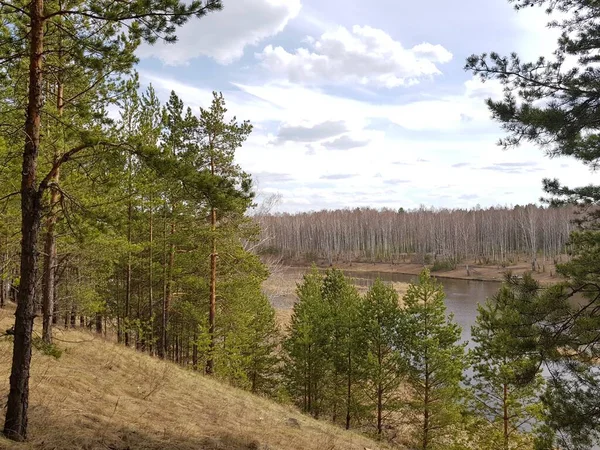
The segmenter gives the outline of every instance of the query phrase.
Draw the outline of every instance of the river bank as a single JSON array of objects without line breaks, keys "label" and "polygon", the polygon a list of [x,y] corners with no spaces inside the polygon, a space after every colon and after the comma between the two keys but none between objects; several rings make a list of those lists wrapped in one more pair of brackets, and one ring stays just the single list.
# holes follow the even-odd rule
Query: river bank
[{"label": "river bank", "polygon": [[[512,265],[504,267],[493,265],[461,264],[452,270],[443,270],[432,272],[435,277],[464,280],[502,282],[506,274],[509,270],[513,275],[521,275],[532,270],[529,262],[519,262]],[[345,271],[360,272],[367,272],[394,273],[410,275],[418,275],[423,269],[425,265],[412,263],[377,263],[355,262],[336,262],[331,265],[324,261],[319,261],[314,263],[320,268],[334,267]],[[553,284],[561,280],[560,276],[556,274],[555,264],[548,263],[533,273],[533,277],[543,285]],[[295,262],[286,267],[297,269],[308,269],[312,264]]]}]

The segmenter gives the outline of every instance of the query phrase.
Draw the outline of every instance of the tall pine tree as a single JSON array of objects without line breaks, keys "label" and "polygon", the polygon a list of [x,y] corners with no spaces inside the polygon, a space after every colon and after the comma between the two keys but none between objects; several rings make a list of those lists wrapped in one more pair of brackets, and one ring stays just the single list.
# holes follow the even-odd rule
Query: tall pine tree
[{"label": "tall pine tree", "polygon": [[527,274],[522,283],[525,288],[517,289],[507,282],[494,297],[483,305],[479,305],[476,323],[472,328],[472,340],[475,346],[469,353],[472,370],[470,385],[473,401],[473,409],[479,417],[488,420],[492,426],[491,432],[487,439],[493,448],[512,449],[521,447],[527,439],[524,434],[529,432],[538,425],[543,417],[543,408],[539,398],[544,382],[541,372],[541,361],[534,345],[528,353],[523,344],[525,336],[518,306],[538,295],[539,284]]},{"label": "tall pine tree", "polygon": [[403,299],[405,304],[402,310],[401,329],[398,345],[406,359],[407,369],[408,397],[404,414],[412,427],[412,445],[423,450],[445,448],[451,443],[452,429],[460,420],[462,393],[461,383],[465,366],[464,345],[460,343],[461,329],[453,320],[452,316],[446,317],[445,295],[442,287],[430,274],[426,269],[420,274],[418,283],[411,283]]},{"label": "tall pine tree", "polygon": [[[600,98],[598,57],[600,48],[600,7],[596,2],[584,0],[509,0],[517,10],[536,6],[545,8],[548,13],[559,12],[561,17],[549,24],[561,32],[554,55],[526,63],[516,54],[505,56],[494,53],[470,56],[465,68],[485,80],[498,80],[504,87],[504,98],[498,101],[489,99],[487,103],[494,119],[501,123],[508,134],[500,143],[505,147],[514,147],[525,141],[540,146],[549,156],[570,156],[595,170],[600,158],[598,114],[598,102]],[[596,185],[577,187],[563,186],[557,179],[544,179],[543,184],[553,206],[571,202],[582,207],[578,221],[581,229],[571,235],[571,249],[575,257],[572,262],[559,267],[558,271],[570,281],[551,289],[537,300],[529,312],[537,318],[534,327],[539,333],[539,350],[552,374],[549,393],[544,398],[551,410],[549,425],[556,431],[559,444],[576,448],[587,448],[600,441],[600,376],[596,362],[600,353],[600,310],[597,305],[600,298],[598,258],[600,245],[600,188]],[[586,299],[583,303],[573,300],[577,295]],[[524,316],[527,323],[531,316]]]},{"label": "tall pine tree", "polygon": [[397,349],[396,342],[401,314],[398,294],[392,286],[384,283],[381,279],[377,279],[367,292],[361,308],[361,316],[364,323],[364,342],[367,352],[366,374],[368,395],[375,409],[377,435],[382,437],[385,422],[389,420],[391,415],[399,409],[402,395],[401,387],[405,374],[405,365],[401,354]]}]

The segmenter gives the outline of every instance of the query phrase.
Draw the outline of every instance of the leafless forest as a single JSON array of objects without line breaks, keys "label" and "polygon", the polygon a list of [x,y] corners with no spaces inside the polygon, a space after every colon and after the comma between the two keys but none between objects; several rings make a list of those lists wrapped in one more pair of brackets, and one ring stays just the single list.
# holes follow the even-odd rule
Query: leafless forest
[{"label": "leafless forest", "polygon": [[492,263],[510,263],[520,258],[526,258],[532,262],[551,260],[565,252],[569,234],[573,227],[572,220],[574,212],[573,207],[550,208],[528,205],[511,208],[439,209],[398,210],[365,208],[332,210],[294,214],[272,214],[261,218],[264,235],[262,253],[281,256],[286,260],[303,260],[325,259],[330,262],[340,261],[397,262],[405,261],[420,262],[431,260],[451,262],[472,261],[485,264]]}]

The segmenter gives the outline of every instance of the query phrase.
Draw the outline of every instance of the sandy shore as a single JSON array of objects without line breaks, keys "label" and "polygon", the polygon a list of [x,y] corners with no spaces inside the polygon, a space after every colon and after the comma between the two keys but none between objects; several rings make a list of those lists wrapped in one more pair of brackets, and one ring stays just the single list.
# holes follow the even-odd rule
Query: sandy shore
[{"label": "sandy shore", "polygon": [[[470,280],[485,281],[494,281],[498,282],[503,280],[506,273],[510,271],[515,275],[521,275],[531,270],[531,265],[526,262],[519,262],[517,264],[505,267],[494,265],[484,265],[468,264],[468,272],[467,269],[467,264],[459,264],[455,270],[437,271],[432,274],[439,278],[446,278]],[[344,262],[336,262],[331,267],[335,267],[344,270],[359,272],[371,272],[394,273],[413,275],[418,275],[422,270],[424,266],[421,264],[405,263],[374,263],[354,262],[350,263]],[[540,270],[533,273],[534,278],[544,285],[551,284],[560,281],[561,277],[556,274],[556,270],[554,264],[548,263],[540,268]],[[310,267],[310,264],[296,264],[288,266],[297,269]],[[323,268],[330,267],[326,262],[318,262],[317,266]]]}]

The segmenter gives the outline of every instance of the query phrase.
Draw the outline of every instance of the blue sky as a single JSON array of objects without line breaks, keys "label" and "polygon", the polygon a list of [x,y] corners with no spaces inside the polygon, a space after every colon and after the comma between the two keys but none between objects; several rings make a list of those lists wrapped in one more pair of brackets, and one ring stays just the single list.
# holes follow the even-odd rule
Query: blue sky
[{"label": "blue sky", "polygon": [[505,54],[516,50],[525,60],[551,54],[558,34],[545,26],[548,19],[541,9],[531,8],[517,13],[506,0],[410,0],[223,0],[224,10],[184,25],[177,43],[141,47],[139,69],[142,88],[151,83],[164,101],[174,89],[193,110],[210,105],[212,90],[223,91],[231,114],[252,121],[255,131],[237,155],[238,163],[254,176],[260,196],[281,195],[277,210],[290,212],[362,206],[415,208],[421,205],[440,207],[464,207],[521,204],[537,201],[542,194],[541,179],[558,177],[567,184],[581,185],[592,181],[593,173],[572,159],[547,159],[542,149],[526,146],[505,151],[495,144],[504,133],[491,119],[483,100],[502,94],[498,83],[482,83],[463,70],[466,57],[473,53],[496,51]]}]

